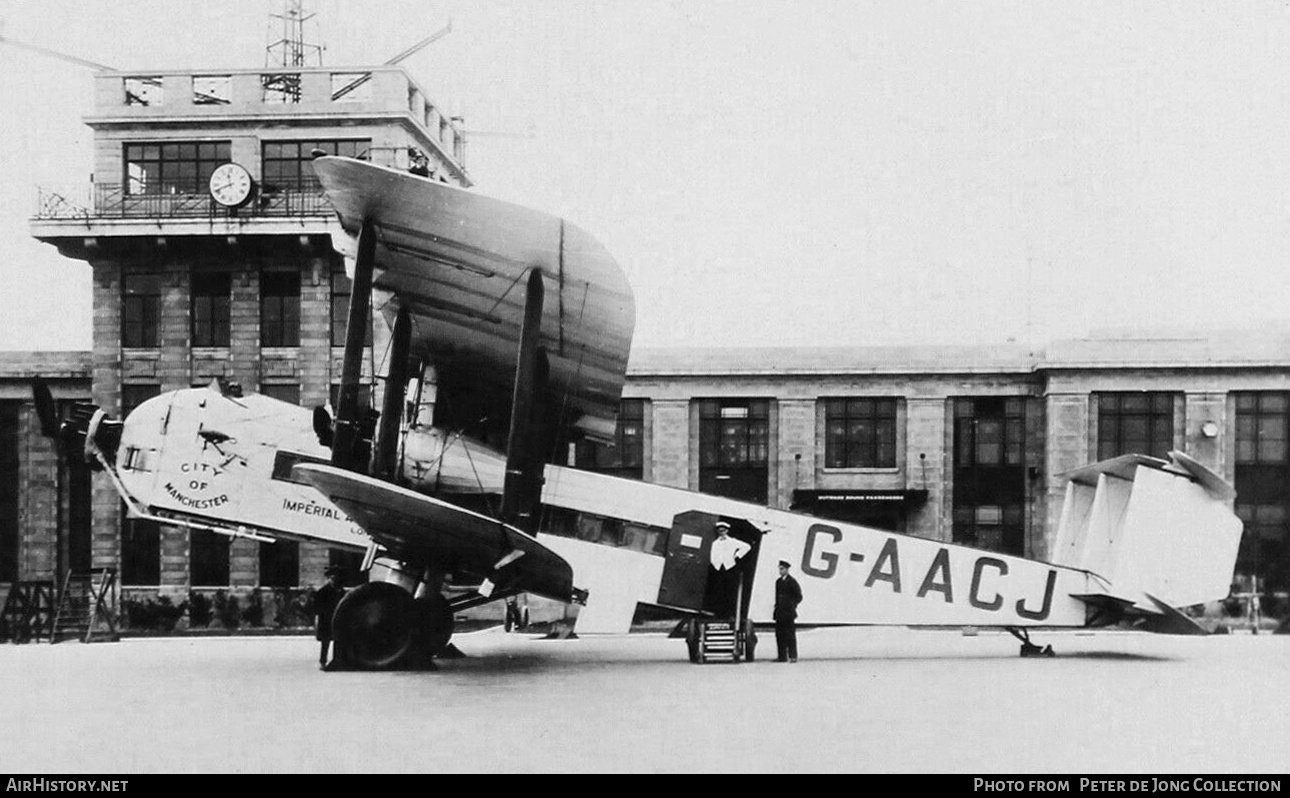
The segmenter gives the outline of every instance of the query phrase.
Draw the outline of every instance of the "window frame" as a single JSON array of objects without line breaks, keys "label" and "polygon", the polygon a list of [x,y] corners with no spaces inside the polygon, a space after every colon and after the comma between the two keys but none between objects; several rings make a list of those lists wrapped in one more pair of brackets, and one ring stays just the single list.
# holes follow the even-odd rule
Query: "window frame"
[{"label": "window frame", "polygon": [[[1127,454],[1142,454],[1168,460],[1168,452],[1174,448],[1174,428],[1177,409],[1176,392],[1164,391],[1104,391],[1094,393],[1097,410],[1097,425],[1096,436],[1097,460],[1104,460]],[[1140,421],[1144,425],[1145,439],[1145,451],[1134,450],[1128,443],[1141,437],[1125,438],[1125,425]],[[1136,399],[1145,401],[1146,408],[1125,407],[1125,403],[1134,403]]]},{"label": "window frame", "polygon": [[321,193],[321,185],[309,164],[314,158],[312,151],[316,149],[328,154],[356,158],[371,148],[371,138],[342,139],[299,139],[265,140],[261,142],[261,182],[266,188],[300,192]]},{"label": "window frame", "polygon": [[[824,406],[824,468],[829,469],[895,469],[898,463],[899,429],[899,398],[886,396],[876,397],[827,397],[822,399]],[[854,425],[860,423],[870,423],[873,431],[867,436],[868,440],[856,440],[858,430]],[[884,444],[889,445],[889,452],[883,452]],[[840,434],[835,433],[835,428],[841,426]],[[884,443],[884,435],[890,439]]]},{"label": "window frame", "polygon": [[[231,313],[233,273],[229,271],[199,271],[193,273],[191,280],[190,305],[192,347],[197,348],[225,348],[231,345]],[[200,284],[209,281],[227,281],[224,292],[206,290],[199,292]]]},{"label": "window frame", "polygon": [[[732,398],[728,399],[699,399],[699,463],[701,469],[736,470],[768,469],[770,461],[770,399],[744,399]],[[744,416],[734,411],[745,410]]]},{"label": "window frame", "polygon": [[[266,270],[260,274],[260,343],[262,347],[296,347],[300,345],[301,286],[302,280],[298,270]],[[289,284],[294,282],[294,292],[270,293],[269,287],[280,280]]]},{"label": "window frame", "polygon": [[155,273],[126,273],[121,276],[121,347],[125,349],[149,349],[158,347],[160,340],[160,306],[162,291],[162,275]]},{"label": "window frame", "polygon": [[615,427],[615,440],[612,446],[595,441],[583,440],[578,442],[575,451],[576,468],[634,479],[643,479],[645,458],[644,445],[646,399],[621,399]]},{"label": "window frame", "polygon": [[[122,177],[123,193],[128,196],[182,195],[199,195],[208,192],[210,176],[216,168],[231,161],[231,140],[185,140],[178,141],[127,142],[122,145]],[[132,167],[139,167],[143,174],[132,175]],[[146,165],[154,165],[155,173],[149,171]]]},{"label": "window frame", "polygon": [[[227,589],[231,584],[231,540],[229,536],[207,530],[193,529],[190,532],[190,586],[196,588],[214,587]],[[199,578],[212,575],[217,575],[215,579]],[[199,570],[213,569],[200,574]]]}]

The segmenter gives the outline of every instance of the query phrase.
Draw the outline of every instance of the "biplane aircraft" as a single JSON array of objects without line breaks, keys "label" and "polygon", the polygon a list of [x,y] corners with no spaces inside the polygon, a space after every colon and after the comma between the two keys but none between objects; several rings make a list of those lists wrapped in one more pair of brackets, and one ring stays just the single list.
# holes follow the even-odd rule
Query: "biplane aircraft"
[{"label": "biplane aircraft", "polygon": [[[722,498],[548,464],[578,437],[608,438],[613,431],[634,327],[633,293],[615,261],[593,237],[565,220],[401,171],[342,157],[319,157],[313,165],[345,232],[335,243],[354,276],[341,383],[335,415],[213,385],[151,398],[120,422],[91,406],[79,406],[60,427],[47,391],[36,390],[44,427],[105,471],[135,516],[264,540],[307,539],[363,551],[369,581],[346,594],[333,618],[337,657],[355,668],[382,668],[428,660],[448,647],[456,612],[526,593],[580,606],[578,631],[626,632],[640,603],[704,619],[713,615],[706,585],[708,554],[718,519],[749,545],[736,608],[737,657],[752,658],[756,623],[770,622],[777,561],[796,564],[807,600],[798,611],[802,625],[880,624],[1002,627],[1022,639],[1022,654],[1039,653],[1028,632],[1036,627],[1099,627],[1131,619],[1152,632],[1200,632],[1178,608],[1227,597],[1241,532],[1230,486],[1180,452],[1167,461],[1141,456],[1121,457],[1072,472],[1050,563],[815,518]],[[390,336],[380,414],[359,404],[361,363],[370,306]],[[693,633],[690,657],[702,659]]]}]

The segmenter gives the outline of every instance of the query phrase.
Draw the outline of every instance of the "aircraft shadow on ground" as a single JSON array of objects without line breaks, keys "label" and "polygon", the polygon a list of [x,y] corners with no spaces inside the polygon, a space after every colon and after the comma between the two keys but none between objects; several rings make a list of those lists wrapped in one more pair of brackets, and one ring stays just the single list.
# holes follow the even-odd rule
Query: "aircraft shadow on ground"
[{"label": "aircraft shadow on ground", "polygon": [[[587,659],[537,653],[520,654],[492,652],[439,662],[439,669],[445,673],[469,673],[473,675],[504,677],[538,672],[545,673],[586,668],[643,669],[656,670],[659,666],[694,667],[681,650],[676,659],[593,657]],[[868,653],[851,655],[828,654],[803,657],[798,664],[807,665],[812,662],[829,663],[967,661],[999,662],[1016,661],[1026,659],[1015,654],[894,654]],[[1053,657],[1033,657],[1032,661],[1088,660],[1130,662],[1164,662],[1177,661],[1175,657],[1117,651],[1060,651]],[[743,668],[779,664],[772,658],[740,663]],[[732,663],[713,662],[704,667],[730,667]]]},{"label": "aircraft shadow on ground", "polygon": [[1071,658],[1105,660],[1159,662],[1175,661],[1179,658],[1156,655],[1114,651],[1087,651],[1083,652],[1073,652],[1066,654],[1058,654],[1057,658]]}]

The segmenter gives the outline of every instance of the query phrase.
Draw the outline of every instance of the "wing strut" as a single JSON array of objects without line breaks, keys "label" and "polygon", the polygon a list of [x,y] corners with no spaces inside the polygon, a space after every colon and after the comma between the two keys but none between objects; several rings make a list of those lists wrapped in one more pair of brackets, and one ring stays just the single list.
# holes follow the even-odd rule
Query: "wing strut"
[{"label": "wing strut", "polygon": [[385,383],[381,414],[372,459],[372,475],[391,481],[398,481],[398,433],[401,425],[402,411],[408,380],[408,363],[411,341],[411,318],[407,308],[400,308],[392,332],[391,351]]},{"label": "wing strut", "polygon": [[542,459],[536,443],[535,421],[538,416],[538,403],[547,379],[548,367],[545,354],[540,347],[540,338],[545,289],[540,268],[531,268],[527,277],[525,311],[520,333],[507,448],[507,461],[500,520],[529,533],[536,531],[536,507],[540,493],[542,474]]},{"label": "wing strut", "polygon": [[362,361],[371,293],[376,240],[375,226],[370,219],[365,219],[359,233],[354,277],[347,318],[346,337],[332,451],[332,465],[352,471],[363,472],[368,457],[362,452],[360,431],[362,424],[358,399]]}]

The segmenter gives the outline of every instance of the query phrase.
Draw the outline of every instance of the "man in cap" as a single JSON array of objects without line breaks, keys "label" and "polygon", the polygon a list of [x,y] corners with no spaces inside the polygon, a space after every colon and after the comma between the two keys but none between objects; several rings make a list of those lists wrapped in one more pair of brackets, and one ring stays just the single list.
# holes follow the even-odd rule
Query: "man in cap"
[{"label": "man in cap", "polygon": [[329,581],[314,592],[314,614],[316,618],[316,639],[320,642],[319,663],[320,669],[326,670],[330,667],[329,660],[329,650],[332,639],[332,621],[336,609],[345,592],[342,582],[342,567],[331,565],[323,572]]},{"label": "man in cap", "polygon": [[735,615],[735,595],[739,587],[738,574],[741,558],[751,550],[750,544],[730,536],[730,523],[720,519],[715,526],[717,536],[711,544],[709,581],[711,601],[708,606],[718,617],[731,618]]},{"label": "man in cap", "polygon": [[790,563],[781,559],[778,564],[779,576],[775,585],[775,601],[773,615],[775,625],[777,648],[777,662],[797,662],[797,649],[795,627],[797,608],[802,599],[800,584],[789,574]]}]

